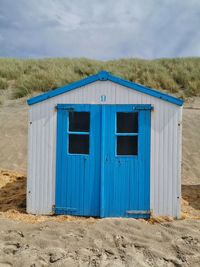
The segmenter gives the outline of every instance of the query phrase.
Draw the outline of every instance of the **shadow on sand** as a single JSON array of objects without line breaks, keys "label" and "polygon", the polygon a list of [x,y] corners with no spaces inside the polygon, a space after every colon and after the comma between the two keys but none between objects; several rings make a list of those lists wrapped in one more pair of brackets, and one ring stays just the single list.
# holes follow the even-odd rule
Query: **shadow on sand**
[{"label": "shadow on sand", "polygon": [[[3,185],[0,189],[0,212],[3,212],[11,210],[15,210],[19,211],[23,213],[26,212],[26,177],[22,175],[14,175],[13,173],[8,171],[8,172],[5,171],[0,173],[4,180],[8,179],[8,182]],[[200,184],[196,185],[182,185],[182,198],[194,209],[200,211]]]},{"label": "shadow on sand", "polygon": [[198,185],[182,185],[182,198],[188,202],[190,206],[191,206],[196,210],[200,210],[200,184],[196,184]]},{"label": "shadow on sand", "polygon": [[3,212],[11,210],[16,210],[21,212],[25,212],[26,208],[26,177],[22,175],[15,175],[17,176],[12,175],[8,172],[4,172],[3,175],[4,178],[8,178],[9,180],[8,181],[4,186],[0,187],[0,212]]}]

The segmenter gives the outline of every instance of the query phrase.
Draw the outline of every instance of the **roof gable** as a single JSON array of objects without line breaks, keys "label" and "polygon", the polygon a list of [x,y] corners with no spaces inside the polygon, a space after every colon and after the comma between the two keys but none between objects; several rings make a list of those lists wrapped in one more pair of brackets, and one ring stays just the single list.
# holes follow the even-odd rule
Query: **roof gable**
[{"label": "roof gable", "polygon": [[100,80],[100,81],[104,81],[108,80],[118,84],[126,87],[143,93],[158,98],[176,105],[181,106],[183,105],[184,101],[180,99],[166,94],[144,86],[128,81],[112,75],[109,73],[105,71],[101,71],[101,72],[78,81],[72,83],[67,85],[48,92],[31,98],[26,101],[30,105],[46,100],[55,96],[59,95],[86,85],[94,82]]}]

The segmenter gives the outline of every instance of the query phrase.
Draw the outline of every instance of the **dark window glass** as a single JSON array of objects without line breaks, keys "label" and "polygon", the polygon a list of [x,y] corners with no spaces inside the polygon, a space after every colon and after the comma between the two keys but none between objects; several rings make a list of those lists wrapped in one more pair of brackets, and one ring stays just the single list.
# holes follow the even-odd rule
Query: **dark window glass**
[{"label": "dark window glass", "polygon": [[69,153],[74,154],[89,154],[89,135],[73,134],[69,134]]},{"label": "dark window glass", "polygon": [[137,133],[138,131],[138,113],[136,112],[126,112],[128,113],[122,112],[117,112],[117,133]]},{"label": "dark window glass", "polygon": [[89,132],[90,128],[90,113],[88,112],[76,112],[70,111],[69,114],[69,131],[82,132]]},{"label": "dark window glass", "polygon": [[117,155],[137,155],[138,151],[138,137],[136,136],[117,136]]}]

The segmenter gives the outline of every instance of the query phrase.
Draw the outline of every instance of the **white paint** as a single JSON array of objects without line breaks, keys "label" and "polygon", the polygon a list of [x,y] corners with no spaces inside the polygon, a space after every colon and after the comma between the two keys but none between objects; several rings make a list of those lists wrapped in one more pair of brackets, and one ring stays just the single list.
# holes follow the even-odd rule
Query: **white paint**
[{"label": "white paint", "polygon": [[[27,211],[34,214],[50,214],[52,211],[52,207],[55,203],[55,179],[56,157],[56,136],[57,114],[55,107],[58,103],[75,104],[152,104],[154,107],[151,117],[151,147],[150,194],[151,192],[150,206],[154,215],[167,215],[175,217],[180,217],[181,186],[181,146],[182,124],[182,108],[178,106],[148,95],[133,90],[114,83],[109,81],[98,81],[91,84],[79,88],[30,106],[29,117],[29,121],[33,123],[29,125],[29,139],[28,143],[29,147],[28,158]],[[106,102],[101,101],[101,96],[106,96]]]}]

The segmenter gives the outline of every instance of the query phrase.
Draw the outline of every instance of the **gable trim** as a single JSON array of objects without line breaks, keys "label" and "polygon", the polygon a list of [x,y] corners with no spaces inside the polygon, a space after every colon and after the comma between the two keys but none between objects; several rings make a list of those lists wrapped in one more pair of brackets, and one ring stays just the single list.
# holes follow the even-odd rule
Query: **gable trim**
[{"label": "gable trim", "polygon": [[160,99],[171,103],[176,105],[181,106],[183,105],[184,101],[180,99],[161,92],[155,90],[135,83],[128,81],[112,75],[109,73],[105,71],[101,71],[101,72],[78,81],[72,83],[54,90],[42,94],[31,98],[27,100],[28,105],[32,105],[37,103],[67,92],[78,88],[94,82],[100,80],[100,81],[104,81],[108,80],[120,85],[124,86],[126,87],[140,92]]}]

